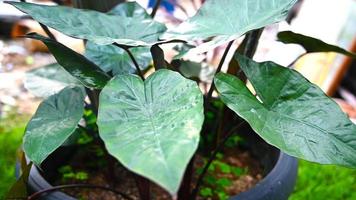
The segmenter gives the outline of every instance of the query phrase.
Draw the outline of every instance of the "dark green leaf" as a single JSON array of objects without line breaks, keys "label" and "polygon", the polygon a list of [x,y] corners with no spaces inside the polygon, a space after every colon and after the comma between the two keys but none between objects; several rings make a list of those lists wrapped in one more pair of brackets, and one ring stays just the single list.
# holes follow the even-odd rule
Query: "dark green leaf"
[{"label": "dark green leaf", "polygon": [[96,11],[76,9],[62,6],[50,6],[19,2],[7,2],[22,11],[28,14],[37,21],[45,25],[55,29],[67,35],[77,38],[86,39],[100,45],[106,45],[116,43],[128,46],[149,46],[158,42],[158,38],[166,29],[165,25],[154,21],[151,19],[145,19],[122,16],[118,16],[110,14],[101,13]]},{"label": "dark green leaf", "polygon": [[25,165],[23,169],[22,168],[22,173],[21,175],[16,182],[12,185],[10,189],[7,193],[5,199],[6,200],[26,200],[29,194],[28,187],[27,182],[28,184],[28,178],[32,167],[32,163],[28,163],[30,164]]},{"label": "dark green leaf", "polygon": [[356,167],[356,127],[341,110],[335,102],[324,94],[320,88],[311,83],[296,71],[278,65],[272,62],[257,63],[247,58],[236,54],[235,57],[256,91],[260,101],[250,92],[242,81],[231,75],[220,73],[215,77],[215,83],[222,100],[231,109],[248,122],[257,133],[269,143],[279,148],[283,151],[293,156],[308,160],[325,164],[335,164],[352,167]]},{"label": "dark green leaf", "polygon": [[356,54],[345,50],[345,49],[341,48],[337,46],[326,43],[318,39],[289,31],[282,31],[284,32],[279,32],[277,36],[279,41],[280,41],[286,44],[298,44],[302,46],[307,52],[307,53],[324,52],[335,52],[346,55],[351,57],[356,58]]},{"label": "dark green leaf", "polygon": [[101,88],[105,86],[110,77],[96,65],[90,61],[80,54],[74,51],[60,43],[53,40],[34,33],[26,35],[26,37],[42,41],[46,45],[57,61],[63,68],[73,76],[78,79],[81,83],[87,87],[92,88]]},{"label": "dark green leaf", "polygon": [[25,88],[35,95],[39,97],[47,97],[54,94],[58,92],[67,86],[78,86],[82,84],[73,77],[58,64],[54,63],[55,64],[50,64],[42,67],[31,70],[26,73],[24,84]]},{"label": "dark green leaf", "polygon": [[198,147],[199,135],[204,118],[203,111],[203,97],[199,88],[195,82],[184,78],[179,73],[163,69],[157,71],[146,79],[144,83],[137,75],[119,75],[113,78],[101,92],[98,119],[99,132],[110,154],[117,158],[122,164],[132,171],[150,179],[169,191],[172,194],[176,193],[179,187],[185,169],[190,159]]},{"label": "dark green leaf", "polygon": [[[85,56],[100,67],[100,68],[106,72],[112,71],[113,75],[124,74],[128,74],[135,73],[136,69],[132,61],[126,51],[116,46],[112,45],[97,45],[91,42],[87,42],[86,47]],[[145,70],[150,63],[152,59],[151,56],[149,47],[135,47],[130,49],[131,53],[133,54],[141,69]]]},{"label": "dark green leaf", "polygon": [[23,142],[24,150],[29,159],[38,165],[51,153],[66,141],[76,129],[78,123],[82,117],[84,110],[84,103],[85,93],[82,87],[65,87],[62,91],[47,98],[40,104],[35,114],[27,125]]},{"label": "dark green leaf", "polygon": [[187,41],[198,40],[204,40],[214,36],[214,39],[197,47],[194,51],[197,52],[204,52],[212,48],[236,39],[250,30],[257,29],[276,22],[283,20],[296,1],[297,0],[276,0],[272,1],[268,0],[206,0],[205,2],[196,15],[166,33],[162,38],[169,39],[178,39]]}]

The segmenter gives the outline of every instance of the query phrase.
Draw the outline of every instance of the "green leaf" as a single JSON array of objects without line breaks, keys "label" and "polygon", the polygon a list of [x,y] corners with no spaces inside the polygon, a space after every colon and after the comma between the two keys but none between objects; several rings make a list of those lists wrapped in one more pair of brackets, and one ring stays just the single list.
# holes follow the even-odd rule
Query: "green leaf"
[{"label": "green leaf", "polygon": [[75,130],[79,121],[82,117],[84,110],[84,103],[85,93],[82,87],[65,87],[62,91],[47,98],[40,104],[35,114],[27,125],[24,138],[23,140],[24,150],[29,159],[38,165],[51,153],[64,143]]},{"label": "green leaf", "polygon": [[29,33],[26,37],[42,41],[46,45],[57,61],[63,68],[73,76],[78,79],[81,83],[87,87],[92,88],[103,88],[106,84],[110,77],[96,65],[81,55],[60,43],[57,42],[49,38],[44,37],[35,33]]},{"label": "green leaf", "polygon": [[278,41],[280,41],[286,44],[298,44],[302,46],[307,52],[307,53],[324,52],[335,52],[346,55],[351,57],[356,58],[356,54],[348,51],[344,49],[337,46],[326,43],[318,39],[289,31],[282,31],[284,32],[279,32],[277,36],[278,37]]},{"label": "green leaf", "polygon": [[224,188],[227,187],[231,186],[232,185],[232,181],[230,179],[226,178],[221,178],[216,181],[216,185],[217,185]]},{"label": "green leaf", "polygon": [[356,167],[356,127],[341,110],[335,102],[324,94],[320,88],[310,82],[296,71],[278,65],[272,62],[257,63],[245,57],[236,54],[235,57],[238,61],[242,69],[252,84],[257,93],[259,100],[250,92],[242,81],[231,75],[220,73],[215,77],[215,83],[223,102],[240,116],[245,119],[260,136],[269,143],[279,148],[286,153],[296,157],[324,164],[336,164],[351,167]]},{"label": "green leaf", "polygon": [[195,16],[192,17],[178,26],[170,30],[162,36],[162,38],[169,39],[178,39],[187,41],[200,40],[205,40],[211,37],[216,37],[208,42],[201,45],[193,50],[196,52],[204,52],[209,50],[212,48],[236,39],[247,32],[256,29],[278,22],[283,20],[296,1],[297,0],[276,0],[272,1],[268,0],[206,0]]},{"label": "green leaf", "polygon": [[142,20],[147,19],[151,19],[150,15],[148,14],[144,8],[137,3],[135,2],[124,2],[126,3],[121,3],[119,4],[107,13],[110,14],[125,17],[133,17],[136,19],[140,19]]},{"label": "green leaf", "polygon": [[149,46],[158,42],[158,38],[166,29],[165,25],[154,21],[151,19],[145,19],[122,16],[118,16],[110,14],[101,13],[96,11],[78,9],[61,6],[50,6],[19,2],[7,2],[22,11],[28,14],[37,21],[57,30],[67,35],[77,38],[86,39],[100,45],[106,45],[116,43],[129,46]]},{"label": "green leaf", "polygon": [[112,79],[102,91],[100,95],[100,101],[98,119],[99,132],[110,154],[117,158],[122,164],[132,171],[145,177],[157,183],[167,190],[172,194],[176,193],[177,191],[186,167],[197,148],[199,140],[199,135],[204,118],[203,111],[203,97],[199,88],[195,82],[184,78],[179,73],[164,69],[162,69],[149,76],[144,82],[137,75],[118,75]]},{"label": "green leaf", "polygon": [[218,167],[222,173],[229,174],[231,173],[232,167],[226,163],[219,161],[215,161],[215,163]]},{"label": "green leaf", "polygon": [[[88,41],[86,47],[85,56],[90,60],[100,67],[103,71],[107,72],[112,71],[112,75],[124,74],[128,74],[135,73],[136,69],[132,61],[127,53],[122,49],[116,46],[112,45],[96,45],[95,43]],[[143,70],[147,68],[150,63],[152,59],[151,56],[149,47],[135,47],[130,49],[131,53],[133,54],[141,69]]]},{"label": "green leaf", "polygon": [[42,67],[31,70],[26,73],[24,84],[25,88],[38,97],[47,97],[56,93],[57,93],[67,86],[78,86],[82,84],[73,77],[58,64],[54,63],[55,64],[50,64]]},{"label": "green leaf", "polygon": [[212,197],[213,195],[213,190],[211,188],[205,187],[201,189],[199,193],[202,197]]},{"label": "green leaf", "polygon": [[16,182],[12,185],[10,189],[7,193],[5,199],[6,200],[16,200],[27,199],[29,194],[28,189],[28,178],[32,167],[32,163],[31,162],[28,164],[26,164],[22,170],[23,170],[21,175]]}]

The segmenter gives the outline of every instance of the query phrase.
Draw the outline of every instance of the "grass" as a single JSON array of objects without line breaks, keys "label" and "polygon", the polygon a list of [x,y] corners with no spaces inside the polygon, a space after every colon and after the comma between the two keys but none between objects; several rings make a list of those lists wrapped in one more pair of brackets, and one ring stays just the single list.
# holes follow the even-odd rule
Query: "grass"
[{"label": "grass", "polygon": [[289,199],[290,200],[352,200],[356,200],[356,169],[351,169],[335,166],[329,166],[316,164],[305,161],[299,161],[298,177],[297,184],[295,188],[295,191]]},{"label": "grass", "polygon": [[16,156],[22,140],[22,136],[24,132],[25,126],[30,116],[24,116],[20,115],[14,111],[10,111],[5,118],[0,118],[0,198],[1,200],[13,182],[15,182],[15,168]]},{"label": "grass", "polygon": [[[304,161],[300,161],[299,166],[298,179],[295,191],[289,199],[290,200],[356,200],[356,170],[349,169],[335,166],[324,166]],[[8,114],[6,118],[0,118],[0,199],[5,194],[12,182],[15,182],[14,169],[17,151],[21,143],[23,133],[29,117],[20,115],[14,111],[13,111]]]}]

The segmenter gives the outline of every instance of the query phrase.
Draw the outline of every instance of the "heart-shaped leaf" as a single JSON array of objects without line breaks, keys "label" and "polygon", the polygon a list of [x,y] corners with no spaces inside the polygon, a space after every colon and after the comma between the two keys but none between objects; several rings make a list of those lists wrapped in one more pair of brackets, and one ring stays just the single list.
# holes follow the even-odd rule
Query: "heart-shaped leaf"
[{"label": "heart-shaped leaf", "polygon": [[78,9],[61,6],[50,6],[19,2],[7,2],[22,11],[28,14],[37,21],[45,25],[55,29],[67,35],[77,38],[86,39],[100,45],[105,45],[115,43],[130,46],[150,46],[150,45],[158,42],[158,39],[161,34],[166,31],[165,25],[154,21],[151,19],[145,19],[122,16],[118,16],[110,14],[101,13],[96,11]]},{"label": "heart-shaped leaf", "polygon": [[324,94],[320,88],[310,82],[296,71],[278,65],[272,62],[257,63],[245,57],[236,54],[235,57],[256,91],[260,101],[250,92],[242,81],[231,75],[220,73],[215,77],[215,83],[223,102],[231,109],[248,122],[257,133],[269,143],[279,148],[283,151],[293,156],[304,159],[324,164],[336,164],[351,167],[356,167],[356,127],[341,110],[335,102]]},{"label": "heart-shaped leaf", "polygon": [[82,84],[90,88],[101,88],[105,86],[110,77],[103,71],[100,68],[80,54],[74,51],[60,43],[53,40],[34,33],[26,35],[26,37],[42,41],[46,45],[57,61],[63,68],[73,76],[79,80]]},{"label": "heart-shaped leaf", "polygon": [[201,45],[193,50],[196,52],[204,52],[209,50],[212,48],[228,42],[237,38],[249,31],[260,28],[273,23],[283,20],[296,1],[296,0],[233,0],[206,0],[202,7],[198,10],[197,14],[181,24],[179,26],[172,29],[162,36],[163,39],[178,39],[187,41],[200,40],[204,40],[213,37],[217,37],[210,41]]},{"label": "heart-shaped leaf", "polygon": [[55,64],[50,64],[42,67],[31,70],[26,73],[24,84],[25,88],[38,97],[47,97],[56,93],[57,93],[67,86],[79,86],[82,84],[73,77],[58,64],[54,63]]},{"label": "heart-shaped leaf", "polygon": [[351,57],[356,58],[356,54],[348,51],[344,49],[337,46],[326,43],[321,40],[290,31],[282,31],[284,32],[279,32],[277,36],[278,37],[278,41],[280,41],[286,44],[298,44],[302,46],[307,52],[307,53],[324,52],[335,52],[346,55]]},{"label": "heart-shaped leaf", "polygon": [[84,110],[84,103],[85,93],[82,87],[65,87],[62,91],[47,98],[40,104],[35,114],[27,125],[23,142],[24,150],[29,159],[38,165],[51,153],[64,143],[69,136],[75,131],[78,123],[82,117]]},{"label": "heart-shaped leaf", "polygon": [[172,194],[176,193],[177,191],[186,167],[197,148],[200,132],[204,118],[203,111],[203,97],[199,88],[195,82],[184,78],[179,73],[168,70],[162,69],[149,76],[144,82],[137,75],[119,75],[113,78],[101,92],[98,119],[99,132],[110,154],[117,158],[122,164],[132,171],[145,177],[157,183],[167,190]]}]

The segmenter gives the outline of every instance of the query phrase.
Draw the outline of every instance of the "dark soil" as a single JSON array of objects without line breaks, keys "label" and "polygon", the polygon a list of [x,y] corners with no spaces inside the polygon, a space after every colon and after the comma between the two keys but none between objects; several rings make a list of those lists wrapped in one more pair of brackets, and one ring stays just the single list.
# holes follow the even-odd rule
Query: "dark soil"
[{"label": "dark soil", "polygon": [[[70,166],[72,172],[87,172],[87,178],[65,178],[63,172],[57,172],[54,178],[50,182],[54,185],[58,185],[80,183],[85,183],[113,188],[128,195],[134,199],[139,199],[139,195],[136,186],[135,175],[123,167],[110,156],[104,153],[100,153],[97,148],[101,147],[91,147],[89,152],[88,148],[84,148],[76,153],[65,166]],[[224,191],[228,196],[232,196],[249,189],[262,179],[263,167],[247,150],[239,148],[230,148],[224,152],[223,156],[218,160],[233,167],[238,167],[247,171],[247,172],[237,176],[235,174],[223,172],[217,168],[213,171],[209,171],[209,175],[217,179],[226,178],[230,180],[229,186],[224,187]],[[117,196],[110,192],[96,189],[82,189],[65,189],[64,192],[79,199],[92,200],[120,200],[125,198]],[[151,183],[151,191],[152,199],[157,200],[167,200],[171,199],[170,195],[157,185]],[[205,158],[197,154],[194,164],[194,168],[198,169],[203,167]],[[222,199],[215,195],[208,197],[199,196],[198,200],[205,199],[218,200]],[[199,174],[195,173],[192,188]],[[212,187],[204,183],[201,188]],[[213,191],[218,188],[212,188]]]}]

